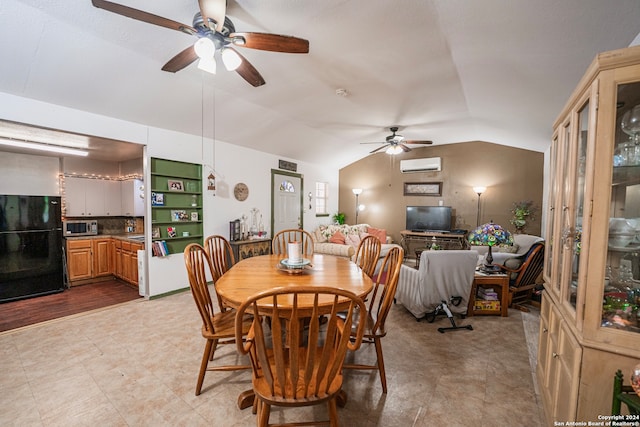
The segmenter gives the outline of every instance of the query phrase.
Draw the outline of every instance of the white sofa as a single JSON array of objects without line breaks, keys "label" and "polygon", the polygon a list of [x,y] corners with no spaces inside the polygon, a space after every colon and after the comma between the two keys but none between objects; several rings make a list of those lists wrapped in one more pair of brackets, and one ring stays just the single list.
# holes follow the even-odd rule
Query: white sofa
[{"label": "white sofa", "polygon": [[[447,302],[449,308],[453,313],[466,314],[468,302],[478,259],[478,253],[473,250],[448,250],[444,251],[425,251],[421,253],[419,270],[405,265],[401,266],[400,274],[395,298],[396,302],[401,304],[418,319],[433,311],[443,300]],[[461,297],[460,305],[456,306],[449,303],[451,297]]]},{"label": "white sofa", "polygon": [[[360,240],[369,230],[384,231],[380,229],[373,229],[367,224],[348,225],[346,224],[339,225],[335,224],[319,226],[312,234],[314,241],[314,253],[340,256],[350,258],[354,256],[356,250]],[[386,243],[382,243],[381,253],[380,257],[384,257],[392,247],[396,246],[389,237],[385,238]],[[347,238],[346,244],[334,243],[328,241],[338,231]]]}]

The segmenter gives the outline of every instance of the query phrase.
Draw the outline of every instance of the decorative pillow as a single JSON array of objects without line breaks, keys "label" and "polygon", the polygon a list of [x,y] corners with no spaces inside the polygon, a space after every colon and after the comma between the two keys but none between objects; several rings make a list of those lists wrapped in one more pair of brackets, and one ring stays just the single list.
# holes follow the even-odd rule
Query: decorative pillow
[{"label": "decorative pillow", "polygon": [[381,229],[370,227],[367,229],[367,233],[373,235],[379,239],[381,243],[386,243],[386,231],[385,229]]},{"label": "decorative pillow", "polygon": [[519,247],[516,243],[512,245],[499,245],[495,246],[492,248],[492,252],[509,253],[515,253],[518,251]]},{"label": "decorative pillow", "polygon": [[357,249],[360,243],[361,239],[359,234],[347,234],[345,237],[345,243]]},{"label": "decorative pillow", "polygon": [[323,230],[327,227],[321,226],[315,230],[314,234],[314,238],[316,242],[321,243],[327,242],[327,237],[323,234]]},{"label": "decorative pillow", "polygon": [[343,244],[343,245],[346,244],[345,237],[340,231],[336,231],[331,237],[329,240],[330,243]]}]

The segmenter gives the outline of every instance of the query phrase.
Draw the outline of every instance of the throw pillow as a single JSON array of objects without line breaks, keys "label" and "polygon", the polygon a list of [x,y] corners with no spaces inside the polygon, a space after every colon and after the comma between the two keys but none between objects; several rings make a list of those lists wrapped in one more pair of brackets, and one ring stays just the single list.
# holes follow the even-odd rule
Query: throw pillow
[{"label": "throw pillow", "polygon": [[492,248],[492,252],[509,253],[515,253],[518,251],[519,247],[516,243],[512,245],[499,245],[495,246]]},{"label": "throw pillow", "polygon": [[346,244],[345,237],[340,231],[336,231],[331,237],[329,240],[330,243],[342,244]]},{"label": "throw pillow", "polygon": [[385,229],[381,229],[370,227],[367,229],[367,233],[368,233],[375,236],[379,239],[382,244],[386,243],[386,231]]},{"label": "throw pillow", "polygon": [[345,237],[345,243],[357,249],[361,241],[360,235],[356,234],[347,234]]},{"label": "throw pillow", "polygon": [[323,233],[324,227],[321,226],[317,228],[314,233],[314,237],[316,242],[321,243],[327,242],[327,238]]}]

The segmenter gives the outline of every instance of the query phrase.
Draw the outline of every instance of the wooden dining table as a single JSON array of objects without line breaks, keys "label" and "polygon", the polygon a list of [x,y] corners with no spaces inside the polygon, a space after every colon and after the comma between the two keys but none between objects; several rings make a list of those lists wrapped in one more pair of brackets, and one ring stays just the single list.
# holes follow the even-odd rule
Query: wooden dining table
[{"label": "wooden dining table", "polygon": [[[362,298],[371,292],[373,285],[372,280],[354,263],[347,258],[329,255],[315,254],[309,258],[310,265],[301,272],[291,273],[282,268],[281,262],[287,255],[275,255],[271,254],[247,258],[238,262],[230,269],[216,282],[215,287],[217,293],[228,306],[237,308],[250,297],[260,292],[281,287],[312,286],[325,286],[334,287],[350,291]],[[253,393],[251,389],[242,393],[238,399],[238,406],[243,409],[253,405]],[[300,305],[305,303],[299,299]],[[308,304],[313,304],[311,298]]]}]

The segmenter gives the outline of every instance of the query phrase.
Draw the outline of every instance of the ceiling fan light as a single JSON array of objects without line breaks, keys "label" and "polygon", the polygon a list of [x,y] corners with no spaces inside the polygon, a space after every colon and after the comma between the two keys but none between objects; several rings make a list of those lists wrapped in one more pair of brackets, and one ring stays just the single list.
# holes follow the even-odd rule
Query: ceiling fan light
[{"label": "ceiling fan light", "polygon": [[208,72],[212,74],[216,74],[216,62],[213,56],[209,58],[201,58],[198,63],[198,68],[204,71]]},{"label": "ceiling fan light", "polygon": [[202,37],[197,40],[194,45],[194,49],[196,54],[199,58],[212,58],[215,52],[215,46],[212,40],[206,37]]},{"label": "ceiling fan light", "polygon": [[385,152],[390,155],[395,155],[399,154],[403,151],[401,147],[397,145],[390,145]]},{"label": "ceiling fan light", "polygon": [[223,49],[221,54],[223,63],[224,63],[225,67],[228,71],[234,71],[241,65],[242,61],[239,55],[235,51],[231,49],[227,48]]}]

